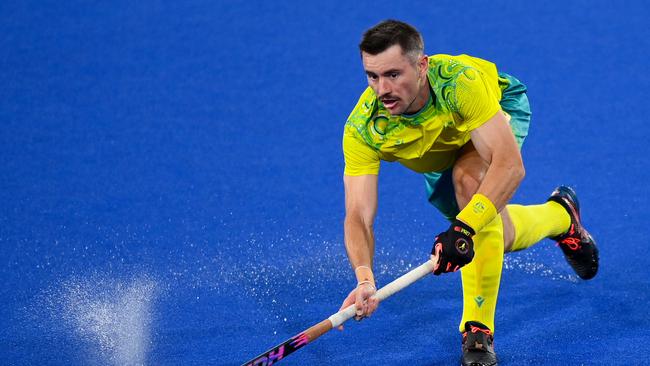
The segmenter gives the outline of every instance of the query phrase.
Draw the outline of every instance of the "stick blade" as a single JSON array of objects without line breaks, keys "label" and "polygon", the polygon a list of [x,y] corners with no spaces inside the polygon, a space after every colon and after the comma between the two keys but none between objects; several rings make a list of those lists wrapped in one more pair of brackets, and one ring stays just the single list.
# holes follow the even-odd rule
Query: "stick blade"
[{"label": "stick blade", "polygon": [[308,336],[303,332],[290,338],[284,342],[272,348],[248,361],[242,364],[242,366],[270,366],[304,346],[309,342]]}]

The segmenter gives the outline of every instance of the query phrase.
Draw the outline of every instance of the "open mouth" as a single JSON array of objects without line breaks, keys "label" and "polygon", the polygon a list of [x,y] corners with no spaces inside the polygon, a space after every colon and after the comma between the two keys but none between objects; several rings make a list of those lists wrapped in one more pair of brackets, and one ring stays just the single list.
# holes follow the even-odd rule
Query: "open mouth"
[{"label": "open mouth", "polygon": [[396,105],[398,103],[398,99],[387,98],[383,98],[385,99],[382,99],[382,102],[387,109],[393,109]]}]

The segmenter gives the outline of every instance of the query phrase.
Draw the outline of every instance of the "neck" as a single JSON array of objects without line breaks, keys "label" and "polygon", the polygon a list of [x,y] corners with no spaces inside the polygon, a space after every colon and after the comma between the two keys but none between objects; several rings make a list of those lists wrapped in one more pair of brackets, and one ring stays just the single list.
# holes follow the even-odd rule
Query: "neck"
[{"label": "neck", "polygon": [[430,90],[429,85],[428,78],[425,77],[425,82],[420,89],[418,93],[413,100],[405,110],[404,114],[414,114],[421,110],[426,104],[429,99],[430,95]]}]

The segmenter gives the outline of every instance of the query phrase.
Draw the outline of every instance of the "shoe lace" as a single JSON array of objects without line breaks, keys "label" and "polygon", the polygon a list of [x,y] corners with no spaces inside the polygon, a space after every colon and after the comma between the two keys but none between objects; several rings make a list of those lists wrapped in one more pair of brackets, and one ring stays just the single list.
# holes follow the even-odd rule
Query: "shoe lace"
[{"label": "shoe lace", "polygon": [[581,247],[581,240],[577,238],[573,237],[568,237],[561,241],[561,244],[563,244],[567,246],[570,250],[576,251],[580,249]]},{"label": "shoe lace", "polygon": [[480,328],[476,326],[470,325],[470,331],[473,333],[481,332],[489,336],[492,336],[492,332],[488,329],[486,329]]},{"label": "shoe lace", "polygon": [[[469,332],[463,332],[463,347],[467,347],[467,349],[478,351],[487,351],[487,347],[493,343],[493,333],[488,329],[480,328],[476,326],[470,325],[470,329]],[[471,338],[471,342],[468,343],[468,333],[478,334],[476,333],[481,333],[485,334],[485,338],[475,336]],[[483,342],[487,343],[484,346]]]},{"label": "shoe lace", "polygon": [[569,230],[566,235],[567,235],[567,237],[558,242],[558,245],[562,244],[567,246],[570,250],[575,251],[579,250],[581,247],[581,241],[579,238],[575,237],[576,232],[575,228],[575,224],[572,223]]}]

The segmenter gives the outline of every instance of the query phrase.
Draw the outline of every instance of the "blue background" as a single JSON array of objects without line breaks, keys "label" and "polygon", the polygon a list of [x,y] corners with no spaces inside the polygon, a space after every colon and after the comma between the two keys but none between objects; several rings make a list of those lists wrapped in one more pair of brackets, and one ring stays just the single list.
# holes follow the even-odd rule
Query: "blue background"
[{"label": "blue background", "polygon": [[[363,31],[385,17],[410,22],[423,33],[427,53],[470,54],[492,61],[527,84],[534,118],[523,152],[527,175],[513,201],[526,204],[543,202],[557,184],[570,184],[578,190],[585,224],[600,243],[601,269],[594,281],[579,281],[551,241],[506,257],[497,316],[496,348],[502,364],[623,365],[640,364],[650,350],[647,305],[650,298],[647,247],[647,152],[650,79],[647,69],[650,46],[649,7],[646,2],[576,1],[564,3],[517,1],[465,2],[450,1],[370,2],[151,1],[90,3],[79,1],[6,1],[0,5],[0,365],[98,365],[129,364],[174,365],[238,364],[333,314],[355,282],[343,247],[342,126],[366,83],[356,46]],[[347,324],[345,332],[331,332],[281,362],[285,364],[372,364],[457,365],[461,347],[457,327],[462,307],[459,274],[425,278],[387,300],[370,320]],[[426,199],[422,177],[395,164],[383,164],[380,182],[380,201],[376,227],[376,276],[380,286],[427,259],[433,237],[447,225]]]}]

